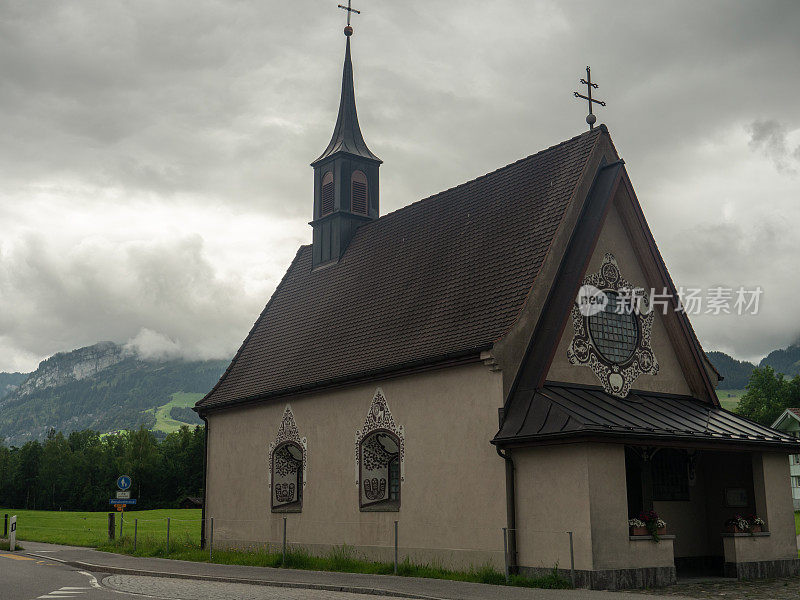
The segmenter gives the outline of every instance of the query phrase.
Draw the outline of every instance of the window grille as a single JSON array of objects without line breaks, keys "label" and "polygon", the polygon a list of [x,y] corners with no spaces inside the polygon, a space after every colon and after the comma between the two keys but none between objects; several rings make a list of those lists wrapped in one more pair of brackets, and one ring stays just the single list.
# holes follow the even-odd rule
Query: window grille
[{"label": "window grille", "polygon": [[689,492],[688,469],[687,457],[682,451],[667,449],[662,449],[653,456],[652,463],[653,499],[657,501],[690,501]]}]

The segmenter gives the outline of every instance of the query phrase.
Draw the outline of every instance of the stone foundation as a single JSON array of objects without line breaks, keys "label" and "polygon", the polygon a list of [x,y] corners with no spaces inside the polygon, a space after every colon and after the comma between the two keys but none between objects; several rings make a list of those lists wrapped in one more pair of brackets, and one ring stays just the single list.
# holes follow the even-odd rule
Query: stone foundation
[{"label": "stone foundation", "polygon": [[800,559],[785,559],[732,563],[727,561],[724,565],[724,576],[727,577],[750,580],[755,579],[768,579],[793,576],[800,574]]},{"label": "stone foundation", "polygon": [[[575,570],[575,587],[602,590],[633,589],[661,587],[675,584],[677,580],[675,566],[669,567],[653,567],[624,569],[592,570]],[[519,566],[519,574],[528,577],[540,577],[552,573],[552,569]],[[569,569],[560,569],[559,574],[569,580],[571,575]]]}]

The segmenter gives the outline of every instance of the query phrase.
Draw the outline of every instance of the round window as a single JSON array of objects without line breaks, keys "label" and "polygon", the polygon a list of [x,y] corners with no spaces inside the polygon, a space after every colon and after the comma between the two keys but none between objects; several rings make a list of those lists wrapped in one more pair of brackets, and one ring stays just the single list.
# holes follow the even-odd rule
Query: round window
[{"label": "round window", "polygon": [[615,364],[623,364],[629,361],[634,355],[639,337],[637,316],[630,311],[619,312],[619,297],[616,291],[605,290],[608,301],[604,309],[598,313],[588,317],[588,329],[595,346],[600,355],[609,362]]}]

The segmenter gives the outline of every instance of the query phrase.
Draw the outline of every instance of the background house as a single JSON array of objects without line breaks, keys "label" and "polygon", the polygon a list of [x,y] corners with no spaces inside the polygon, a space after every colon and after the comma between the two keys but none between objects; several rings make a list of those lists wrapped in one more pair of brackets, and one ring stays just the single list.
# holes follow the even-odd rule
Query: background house
[{"label": "background house", "polygon": [[[787,408],[772,425],[773,428],[786,432],[795,437],[800,438],[800,408]],[[790,472],[790,483],[792,490],[793,504],[795,510],[800,510],[800,454],[789,454]]]}]

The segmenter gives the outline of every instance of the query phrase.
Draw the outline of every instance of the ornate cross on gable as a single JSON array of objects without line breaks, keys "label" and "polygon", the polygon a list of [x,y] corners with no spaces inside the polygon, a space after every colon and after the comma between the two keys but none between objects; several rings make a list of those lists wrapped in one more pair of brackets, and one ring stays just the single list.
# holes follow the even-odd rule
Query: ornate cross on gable
[{"label": "ornate cross on gable", "polygon": [[573,92],[575,97],[584,99],[588,101],[589,109],[589,113],[586,118],[586,121],[592,130],[597,117],[593,113],[593,104],[598,104],[603,107],[606,106],[606,102],[592,98],[592,88],[597,89],[598,87],[597,83],[592,83],[591,76],[590,67],[586,66],[586,79],[581,78],[580,83],[587,86],[587,95],[583,95],[578,92]]},{"label": "ornate cross on gable", "polygon": [[347,13],[347,25],[345,31],[346,35],[352,35],[352,28],[350,22],[352,13],[361,14],[361,12],[351,7],[351,0],[348,1],[347,7],[339,3],[338,8],[345,10]]}]

